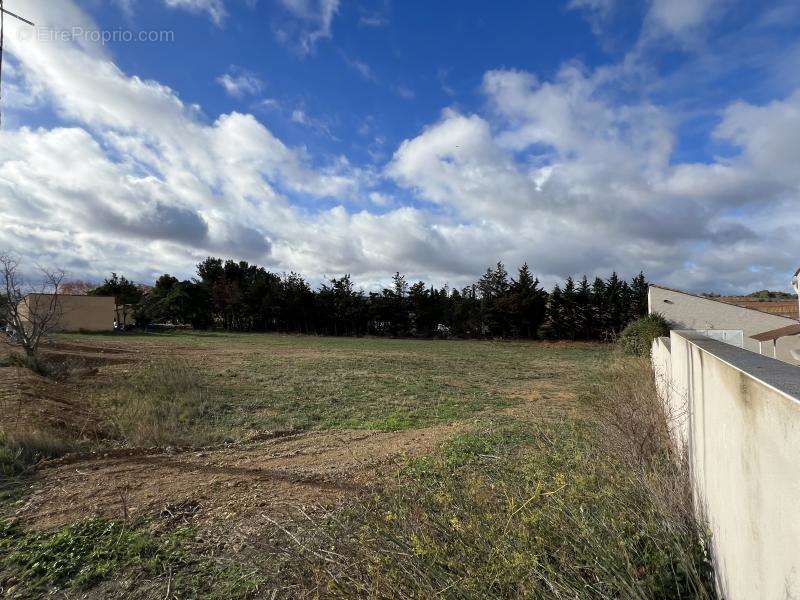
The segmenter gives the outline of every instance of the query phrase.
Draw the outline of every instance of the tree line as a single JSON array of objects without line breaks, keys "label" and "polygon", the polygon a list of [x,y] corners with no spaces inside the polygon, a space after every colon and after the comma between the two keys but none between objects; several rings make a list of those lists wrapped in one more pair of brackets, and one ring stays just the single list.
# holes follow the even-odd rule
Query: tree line
[{"label": "tree line", "polygon": [[298,273],[278,274],[248,263],[209,257],[197,265],[197,277],[183,281],[169,274],[162,275],[148,292],[116,273],[88,293],[95,295],[113,295],[119,306],[125,306],[139,328],[157,324],[189,325],[197,329],[219,328],[230,331],[267,331],[340,336],[370,335],[404,337],[520,338],[532,339],[599,340],[611,339],[629,323],[647,312],[647,282],[643,272],[628,282],[614,273],[605,279],[597,277],[592,282],[585,276],[577,282],[570,278],[547,293],[525,263],[512,278],[500,261],[474,283],[461,289],[429,285],[422,281],[410,283],[399,272],[394,275],[390,286],[378,292],[366,292],[355,287],[349,275],[331,279],[315,289]]}]

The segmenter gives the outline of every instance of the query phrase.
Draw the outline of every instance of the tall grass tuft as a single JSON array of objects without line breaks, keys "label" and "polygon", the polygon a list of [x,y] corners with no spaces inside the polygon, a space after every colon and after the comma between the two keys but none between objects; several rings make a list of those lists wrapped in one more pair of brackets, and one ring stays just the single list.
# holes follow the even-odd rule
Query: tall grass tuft
[{"label": "tall grass tuft", "polygon": [[44,459],[54,458],[75,450],[76,444],[60,437],[52,431],[28,428],[24,429],[14,426],[7,431],[0,431],[0,476],[9,477],[20,475],[30,470],[32,466]]},{"label": "tall grass tuft", "polygon": [[[439,456],[409,463],[391,485],[320,522],[310,518],[293,530],[279,526],[286,539],[274,541],[271,551],[294,566],[286,572],[303,597],[363,598],[543,598],[710,599],[716,597],[702,526],[695,518],[686,474],[672,456],[649,382],[653,375],[645,362],[629,361],[618,366],[595,387],[589,399],[603,416],[593,423],[551,422],[534,423],[522,437],[518,427],[462,436],[445,446]],[[642,403],[650,407],[630,412],[635,422],[630,428],[611,426],[611,415],[627,415],[631,405]]]},{"label": "tall grass tuft", "polygon": [[205,382],[203,375],[185,361],[171,360],[164,362],[152,362],[137,370],[111,391],[109,408],[114,425],[128,444],[136,446],[201,446],[219,441],[224,436],[219,421],[225,408],[220,398]]}]

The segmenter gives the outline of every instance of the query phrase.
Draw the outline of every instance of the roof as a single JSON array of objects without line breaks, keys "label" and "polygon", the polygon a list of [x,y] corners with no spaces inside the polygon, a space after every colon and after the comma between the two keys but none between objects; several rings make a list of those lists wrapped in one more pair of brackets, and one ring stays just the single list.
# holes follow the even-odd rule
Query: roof
[{"label": "roof", "polygon": [[798,309],[798,302],[796,299],[790,300],[760,300],[750,299],[743,297],[722,297],[721,300],[743,308],[752,308],[757,310],[791,318],[797,320],[800,316]]},{"label": "roof", "polygon": [[750,336],[750,338],[760,342],[767,341],[776,340],[783,337],[798,335],[800,334],[800,323],[783,327]]},{"label": "roof", "polygon": [[743,307],[717,298],[713,298],[691,293],[661,285],[651,283],[648,287],[653,287],[698,298],[709,301],[716,302],[730,306],[736,306],[745,310],[751,310],[772,316],[782,318],[791,321],[798,321],[796,319],[758,308],[748,307]]}]

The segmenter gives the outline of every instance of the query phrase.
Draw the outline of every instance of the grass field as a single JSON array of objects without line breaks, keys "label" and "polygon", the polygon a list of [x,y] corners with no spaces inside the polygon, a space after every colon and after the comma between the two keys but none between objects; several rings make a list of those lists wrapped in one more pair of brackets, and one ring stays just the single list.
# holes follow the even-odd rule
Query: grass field
[{"label": "grass field", "polygon": [[[218,418],[217,427],[227,435],[240,435],[249,431],[347,428],[398,430],[457,420],[488,409],[512,406],[532,392],[555,394],[566,386],[571,392],[592,379],[606,357],[607,350],[598,344],[575,345],[499,342],[393,340],[239,334],[195,333],[166,336],[126,336],[124,344],[139,350],[148,360],[174,367],[176,362],[197,370],[207,387]],[[103,336],[66,336],[77,344],[112,344],[120,339]],[[119,388],[119,380],[97,385],[93,393],[96,398],[112,397]]]},{"label": "grass field", "polygon": [[[651,379],[645,365],[631,362],[611,377],[608,370],[618,363],[608,346],[589,344],[393,340],[208,333],[152,335],[67,335],[49,350],[51,358],[72,366],[72,375],[53,382],[12,367],[1,368],[3,414],[16,416],[1,423],[0,462],[5,464],[6,484],[0,490],[0,593],[21,598],[49,593],[92,598],[293,598],[316,597],[589,598],[712,597],[703,545],[691,518],[672,500],[650,493],[650,482],[673,476],[658,447],[638,466],[621,457],[599,418],[607,394],[623,404]],[[70,449],[83,452],[32,467],[32,462]]]}]

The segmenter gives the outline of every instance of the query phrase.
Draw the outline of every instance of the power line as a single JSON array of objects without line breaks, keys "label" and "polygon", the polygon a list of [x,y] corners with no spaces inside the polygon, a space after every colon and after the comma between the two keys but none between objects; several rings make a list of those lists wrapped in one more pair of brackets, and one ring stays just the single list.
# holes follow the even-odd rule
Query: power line
[{"label": "power line", "polygon": [[5,15],[7,14],[30,26],[35,26],[34,23],[12,12],[5,9],[3,5],[3,0],[0,0],[0,127],[2,124],[2,71],[3,61],[4,39],[4,29]]}]

